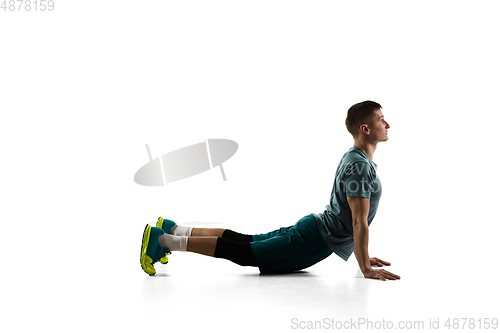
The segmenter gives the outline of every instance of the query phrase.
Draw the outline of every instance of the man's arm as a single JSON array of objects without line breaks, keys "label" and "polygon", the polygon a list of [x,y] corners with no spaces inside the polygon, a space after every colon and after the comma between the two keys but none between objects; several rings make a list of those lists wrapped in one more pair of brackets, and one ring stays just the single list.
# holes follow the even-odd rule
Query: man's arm
[{"label": "man's arm", "polygon": [[354,253],[359,265],[360,269],[363,274],[371,269],[370,261],[368,252],[369,230],[367,218],[368,216],[370,205],[370,199],[359,196],[348,196],[347,198],[350,209],[351,209],[354,238]]},{"label": "man's arm", "polygon": [[[352,214],[354,241],[354,253],[359,265],[361,271],[365,278],[372,278],[385,280],[388,279],[395,280],[401,277],[384,270],[373,270],[371,267],[371,260],[368,253],[369,231],[368,222],[367,220],[370,207],[370,199],[359,196],[348,196],[347,199]],[[373,258],[374,263],[382,262],[387,263],[377,258]]]}]

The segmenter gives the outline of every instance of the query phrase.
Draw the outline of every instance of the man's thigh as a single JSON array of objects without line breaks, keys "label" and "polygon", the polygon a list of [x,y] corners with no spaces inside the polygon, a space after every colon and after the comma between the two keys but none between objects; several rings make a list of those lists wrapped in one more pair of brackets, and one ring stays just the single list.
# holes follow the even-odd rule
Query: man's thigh
[{"label": "man's thigh", "polygon": [[304,255],[315,252],[318,250],[303,238],[298,230],[294,229],[290,229],[288,232],[279,234],[277,236],[259,241],[255,241],[250,243],[256,259],[257,263],[273,262],[278,261],[285,260]]},{"label": "man's thigh", "polygon": [[285,233],[289,232],[290,230],[293,226],[288,226],[290,227],[283,227],[279,229],[272,231],[268,233],[253,235],[252,236],[253,241],[259,241],[268,239],[273,238]]}]

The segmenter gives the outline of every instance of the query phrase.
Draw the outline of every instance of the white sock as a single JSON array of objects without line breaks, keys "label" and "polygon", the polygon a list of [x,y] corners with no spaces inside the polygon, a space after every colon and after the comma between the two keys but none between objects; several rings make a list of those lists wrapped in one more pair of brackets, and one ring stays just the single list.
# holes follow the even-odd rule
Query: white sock
[{"label": "white sock", "polygon": [[188,238],[187,236],[179,236],[168,234],[164,234],[159,237],[159,241],[160,245],[164,248],[168,248],[171,251],[183,251],[185,252],[187,250]]},{"label": "white sock", "polygon": [[174,225],[171,230],[171,234],[173,235],[180,236],[191,236],[192,231],[193,227],[177,225]]}]

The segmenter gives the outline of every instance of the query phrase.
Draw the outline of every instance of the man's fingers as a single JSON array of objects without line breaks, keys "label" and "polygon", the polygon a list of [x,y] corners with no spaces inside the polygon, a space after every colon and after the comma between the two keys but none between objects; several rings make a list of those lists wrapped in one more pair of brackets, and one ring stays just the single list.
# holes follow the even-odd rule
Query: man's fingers
[{"label": "man's fingers", "polygon": [[391,263],[377,258],[378,262],[379,262],[385,265],[390,266],[391,264]]},{"label": "man's fingers", "polygon": [[392,273],[385,270],[380,270],[381,273],[386,277],[392,280],[400,279],[400,276],[397,275]]},{"label": "man's fingers", "polygon": [[379,266],[380,268],[381,264],[384,265],[390,266],[391,264],[391,263],[380,259],[376,257],[374,257],[370,259],[374,260],[378,267]]},{"label": "man's fingers", "polygon": [[396,278],[389,276],[384,276],[384,274],[380,274],[380,279],[384,281],[386,281],[386,279],[392,280],[396,280]]},{"label": "man's fingers", "polygon": [[401,278],[397,275],[387,271],[383,269],[379,269],[381,270],[373,270],[370,275],[365,275],[365,277],[375,279],[379,279],[383,281],[386,281],[387,279],[392,280],[396,280]]}]

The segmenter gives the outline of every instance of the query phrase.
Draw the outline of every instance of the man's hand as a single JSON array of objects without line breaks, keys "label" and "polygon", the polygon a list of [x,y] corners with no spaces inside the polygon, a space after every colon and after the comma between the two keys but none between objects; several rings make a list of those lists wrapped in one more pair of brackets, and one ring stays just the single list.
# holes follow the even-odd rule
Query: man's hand
[{"label": "man's hand", "polygon": [[[370,268],[371,269],[366,270],[363,274],[365,278],[380,279],[384,281],[387,279],[392,280],[400,279],[399,275],[394,274],[383,269],[379,270],[375,270]],[[390,263],[382,260],[376,257],[372,257],[374,258],[370,258],[370,262],[371,266],[376,266],[381,267],[385,265],[389,266],[392,264]]]},{"label": "man's hand", "polygon": [[387,279],[392,280],[396,280],[401,278],[397,275],[382,269],[378,270],[370,269],[363,272],[364,277],[367,278],[376,279],[380,279],[384,281]]}]

